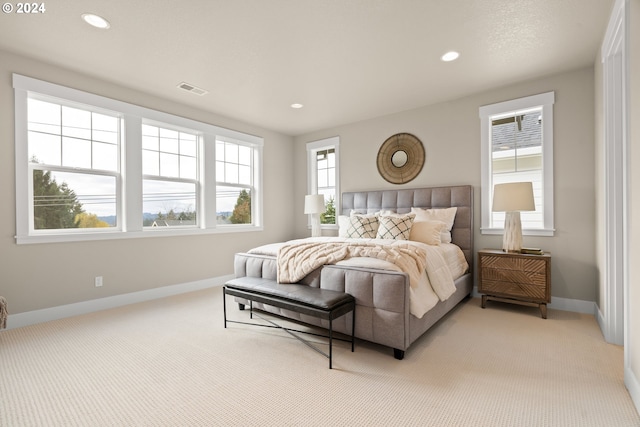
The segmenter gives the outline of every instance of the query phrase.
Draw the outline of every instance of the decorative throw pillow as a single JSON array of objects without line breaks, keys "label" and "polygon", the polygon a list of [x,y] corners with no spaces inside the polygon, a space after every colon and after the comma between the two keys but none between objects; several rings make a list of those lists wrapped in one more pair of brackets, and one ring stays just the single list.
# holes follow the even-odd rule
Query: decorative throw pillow
[{"label": "decorative throw pillow", "polygon": [[450,232],[453,226],[455,220],[455,216],[457,212],[457,207],[445,208],[439,208],[427,209],[412,207],[411,211],[417,214],[415,222],[426,221],[441,221],[446,224],[446,228],[441,233],[441,242],[445,243],[449,243],[452,241]]},{"label": "decorative throw pillow", "polygon": [[380,216],[376,238],[383,239],[408,240],[409,238],[414,219],[416,215],[415,213],[410,213],[408,214],[398,214],[384,215]]},{"label": "decorative throw pillow", "polygon": [[346,215],[339,215],[338,218],[338,236],[341,237],[347,237],[347,232],[350,225],[350,217]]},{"label": "decorative throw pillow", "polygon": [[349,219],[350,220],[350,224],[347,230],[346,237],[353,238],[375,238],[378,227],[378,217],[373,215],[351,215]]},{"label": "decorative throw pillow", "polygon": [[425,243],[431,245],[438,245],[442,242],[441,233],[446,230],[446,224],[441,221],[419,221],[415,220],[410,233],[410,240]]}]

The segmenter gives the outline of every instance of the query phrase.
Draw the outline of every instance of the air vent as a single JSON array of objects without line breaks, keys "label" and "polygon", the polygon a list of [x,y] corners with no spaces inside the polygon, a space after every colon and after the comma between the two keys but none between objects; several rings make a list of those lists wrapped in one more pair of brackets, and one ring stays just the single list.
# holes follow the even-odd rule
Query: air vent
[{"label": "air vent", "polygon": [[209,92],[205,90],[184,82],[181,82],[177,87],[181,89],[192,93],[200,96],[204,95]]}]

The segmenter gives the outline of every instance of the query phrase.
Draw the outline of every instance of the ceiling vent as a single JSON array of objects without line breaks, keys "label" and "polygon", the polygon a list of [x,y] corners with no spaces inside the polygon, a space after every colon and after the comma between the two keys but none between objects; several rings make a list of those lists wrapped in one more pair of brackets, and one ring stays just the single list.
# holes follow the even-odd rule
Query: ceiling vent
[{"label": "ceiling vent", "polygon": [[177,87],[181,89],[192,93],[200,96],[204,95],[209,92],[205,90],[184,82],[181,82]]}]

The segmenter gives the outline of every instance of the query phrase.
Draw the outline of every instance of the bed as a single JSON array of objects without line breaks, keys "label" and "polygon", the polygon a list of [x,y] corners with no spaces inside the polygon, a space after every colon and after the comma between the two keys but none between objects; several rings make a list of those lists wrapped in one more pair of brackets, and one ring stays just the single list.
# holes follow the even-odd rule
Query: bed
[{"label": "bed", "polygon": [[[280,280],[284,278],[310,286],[346,292],[356,297],[356,317],[355,334],[357,338],[392,348],[396,359],[403,359],[407,349],[430,328],[470,294],[473,286],[473,187],[468,185],[441,187],[354,192],[343,192],[339,221],[341,225],[339,237],[300,239],[296,241],[275,243],[236,254],[234,260],[235,277],[262,277]],[[424,213],[435,214],[438,220],[441,213],[455,211],[451,223],[436,232],[441,238],[439,245],[414,244],[409,241],[388,242],[399,247],[398,251],[407,251],[406,246],[415,246],[432,251],[444,247],[466,265],[457,267],[456,275],[450,274],[452,282],[443,299],[437,291],[438,300],[425,306],[416,303],[416,272],[403,270],[391,264],[401,264],[390,259],[376,260],[363,256],[333,259],[327,264],[306,266],[309,271],[302,270],[295,273],[304,277],[283,274],[283,259],[276,255],[284,253],[284,249],[299,248],[298,244],[307,245],[340,245],[354,236],[345,237],[343,230],[366,217],[376,216],[403,217],[416,215],[412,232],[417,229],[418,220]],[[327,327],[326,321],[270,306],[254,304],[254,308],[312,325]],[[347,334],[351,332],[351,319],[349,315],[333,323],[334,330]],[[352,240],[369,249],[384,243],[360,236]],[[297,269],[300,263],[292,261],[291,265]],[[239,299],[240,308],[247,302]],[[428,226],[439,225],[436,220]],[[435,233],[431,227],[431,236]]]}]

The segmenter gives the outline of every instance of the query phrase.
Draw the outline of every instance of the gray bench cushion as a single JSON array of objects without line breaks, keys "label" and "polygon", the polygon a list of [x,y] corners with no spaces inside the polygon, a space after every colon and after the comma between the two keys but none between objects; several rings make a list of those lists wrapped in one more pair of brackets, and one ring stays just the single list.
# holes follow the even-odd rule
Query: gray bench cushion
[{"label": "gray bench cushion", "polygon": [[354,300],[352,296],[343,292],[311,287],[306,285],[296,284],[281,284],[271,279],[260,278],[256,277],[243,277],[229,280],[225,285],[229,288],[243,290],[267,296],[275,297],[307,305],[316,308],[329,311],[339,306]]}]

